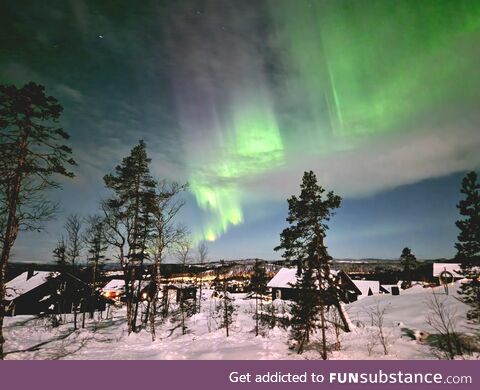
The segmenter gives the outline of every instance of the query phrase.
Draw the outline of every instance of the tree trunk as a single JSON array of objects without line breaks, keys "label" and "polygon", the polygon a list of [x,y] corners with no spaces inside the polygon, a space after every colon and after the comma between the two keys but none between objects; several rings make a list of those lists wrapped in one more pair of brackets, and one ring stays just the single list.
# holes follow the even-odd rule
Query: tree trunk
[{"label": "tree trunk", "polygon": [[229,337],[229,324],[227,308],[227,303],[225,299],[225,315],[226,319],[225,317],[226,329],[226,336]]},{"label": "tree trunk", "polygon": [[203,276],[200,276],[199,294],[198,303],[198,312],[201,313],[201,306],[202,296],[202,292]]},{"label": "tree trunk", "polygon": [[139,304],[140,304],[141,283],[142,279],[140,274],[140,278],[138,281],[138,285],[137,289],[135,293],[135,304],[133,317],[132,322],[132,331],[136,332],[137,331],[136,320],[137,322]]},{"label": "tree trunk", "polygon": [[304,344],[308,335],[308,331],[306,331],[303,336],[301,341],[300,341],[298,349],[297,354],[301,354],[303,352]]},{"label": "tree trunk", "polygon": [[90,310],[90,319],[94,319],[95,303],[95,296],[96,282],[96,278],[98,263],[98,259],[95,259],[94,262],[93,269],[92,282],[92,286],[90,304],[91,305]]},{"label": "tree trunk", "polygon": [[325,320],[324,305],[322,304],[320,308],[321,327],[322,331],[322,351],[321,355],[323,360],[327,360],[327,352],[326,339]]},{"label": "tree trunk", "polygon": [[168,288],[164,288],[163,290],[162,288],[162,305],[163,307],[162,314],[165,319],[168,316],[169,312],[169,293]]},{"label": "tree trunk", "polygon": [[136,281],[133,282],[132,295],[132,311],[131,330],[134,332],[138,331],[137,330],[136,322],[138,313],[139,298],[140,294],[141,279],[138,280],[138,286],[136,290],[135,287],[135,283]]},{"label": "tree trunk", "polygon": [[130,334],[132,330],[132,290],[131,292],[133,284],[132,280],[132,273],[131,264],[126,263],[124,269],[124,276],[125,294],[127,310],[127,326],[128,334]]},{"label": "tree trunk", "polygon": [[73,306],[74,318],[74,330],[77,330],[77,308],[75,303],[71,306]]},{"label": "tree trunk", "polygon": [[180,300],[181,315],[182,327],[182,334],[185,335],[186,333],[185,318],[185,314],[183,302],[183,298],[181,295]]},{"label": "tree trunk", "polygon": [[148,313],[147,320],[150,324],[150,330],[152,337],[152,341],[155,341],[156,336],[155,321],[157,312],[157,308],[159,293],[161,286],[161,273],[160,269],[161,261],[161,256],[157,254],[155,258],[155,266],[154,270],[155,274],[154,276],[155,288],[155,292],[153,297],[150,297],[151,301],[148,306],[149,310]]},{"label": "tree trunk", "polygon": [[145,315],[145,320],[142,320],[142,322],[145,326],[145,327],[147,326],[150,313],[150,308],[151,304],[150,299],[148,299],[147,304]]},{"label": "tree trunk", "polygon": [[85,319],[86,315],[85,308],[85,301],[83,301],[82,304],[82,329],[86,328],[85,327]]},{"label": "tree trunk", "polygon": [[226,337],[229,337],[229,327],[228,314],[227,295],[227,287],[226,282],[227,281],[223,280],[223,297],[224,305],[223,303],[224,315],[224,322],[226,329]]},{"label": "tree trunk", "polygon": [[350,322],[348,318],[348,314],[346,312],[344,307],[341,302],[336,302],[335,305],[336,309],[337,309],[340,316],[340,318],[343,324],[343,328],[345,332],[351,332]]},{"label": "tree trunk", "polygon": [[129,334],[136,331],[136,317],[138,308],[138,297],[136,297],[137,301],[137,304],[134,305],[135,295],[135,278],[138,247],[138,221],[140,210],[140,178],[138,174],[136,178],[135,191],[135,204],[133,226],[133,252],[129,258],[131,263],[132,271],[131,281],[132,285],[131,302],[131,320],[130,324]]},{"label": "tree trunk", "polygon": [[[150,310],[149,316],[150,328],[152,337],[152,341],[155,341],[156,335],[155,323],[156,313],[156,297],[152,302],[152,306]],[[157,290],[157,294],[158,296],[158,292]]]},{"label": "tree trunk", "polygon": [[259,331],[258,327],[259,325],[259,321],[258,316],[259,318],[258,311],[258,295],[257,293],[255,299],[256,305],[256,309],[255,313],[256,321],[256,336],[258,336]]}]

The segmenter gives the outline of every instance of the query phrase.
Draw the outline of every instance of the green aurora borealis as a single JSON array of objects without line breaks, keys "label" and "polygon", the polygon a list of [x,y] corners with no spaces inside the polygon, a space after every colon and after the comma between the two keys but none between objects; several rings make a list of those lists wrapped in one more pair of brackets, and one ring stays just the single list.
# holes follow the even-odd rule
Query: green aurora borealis
[{"label": "green aurora borealis", "polygon": [[[222,74],[230,72],[234,78],[233,85],[222,85],[222,79],[208,69],[196,68],[202,79],[225,93],[222,99],[212,95],[211,100],[216,116],[216,144],[221,152],[212,157],[192,161],[192,166],[201,165],[201,170],[191,169],[190,176],[191,188],[200,206],[207,214],[202,237],[213,241],[230,226],[243,222],[242,201],[244,191],[239,183],[282,166],[289,154],[301,151],[305,153],[330,154],[354,147],[356,143],[379,134],[410,130],[410,123],[422,121],[423,116],[444,104],[452,105],[478,93],[480,85],[477,67],[478,52],[468,52],[479,43],[480,34],[480,3],[476,1],[307,1],[271,0],[266,4],[269,32],[263,37],[272,47],[269,61],[274,62],[274,72],[268,73],[252,47],[236,42],[230,53],[223,53],[215,46],[206,45],[204,55],[218,61],[217,70]],[[246,23],[239,27],[234,20],[225,19],[235,34],[248,33],[252,26]],[[232,65],[222,57],[229,55],[239,62]],[[213,31],[212,36],[221,35],[224,31]],[[274,79],[280,74],[280,82]]]},{"label": "green aurora borealis", "polygon": [[219,160],[212,165],[211,170],[215,180],[215,184],[210,185],[208,178],[204,178],[194,175],[191,179],[191,189],[195,195],[199,205],[212,213],[212,217],[204,231],[204,238],[213,242],[219,235],[225,232],[230,224],[235,225],[241,223],[243,219],[240,196],[240,189],[235,184],[236,180],[258,174],[281,164],[283,157],[283,144],[274,113],[270,107],[261,106],[268,100],[261,99],[261,101],[236,105],[239,109],[235,109],[231,116],[231,121],[228,125],[231,137],[225,141],[225,155],[219,156]]}]

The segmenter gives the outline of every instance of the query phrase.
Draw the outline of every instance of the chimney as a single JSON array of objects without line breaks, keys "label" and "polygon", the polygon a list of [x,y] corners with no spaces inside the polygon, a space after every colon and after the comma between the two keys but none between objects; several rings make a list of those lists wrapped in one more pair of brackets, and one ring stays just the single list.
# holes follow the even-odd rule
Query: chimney
[{"label": "chimney", "polygon": [[27,280],[28,280],[34,276],[34,265],[32,264],[28,266],[27,273]]}]

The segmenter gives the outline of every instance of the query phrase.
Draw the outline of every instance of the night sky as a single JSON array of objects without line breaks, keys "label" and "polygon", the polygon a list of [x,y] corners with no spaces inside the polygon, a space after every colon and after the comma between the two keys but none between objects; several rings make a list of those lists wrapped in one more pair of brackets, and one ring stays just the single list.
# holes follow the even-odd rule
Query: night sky
[{"label": "night sky", "polygon": [[387,257],[398,258],[404,246],[410,246],[419,258],[451,257],[454,253],[459,186],[464,172],[480,168],[480,4],[478,0],[333,1],[282,0],[126,1],[34,1],[2,0],[0,7],[0,83],[22,85],[30,80],[45,85],[48,93],[58,98],[65,109],[62,122],[70,137],[77,163],[76,177],[49,195],[62,206],[56,220],[47,223],[45,232],[21,234],[14,250],[14,260],[49,260],[67,214],[75,212],[86,215],[96,212],[99,201],[107,195],[102,180],[141,137],[146,141],[155,177],[190,183],[181,220],[188,225],[195,240],[208,239],[211,259],[279,258],[272,248],[277,245],[287,212],[286,198],[298,191],[303,171],[314,169],[321,185],[340,194],[345,202],[331,222],[327,242],[332,256],[339,258]]}]

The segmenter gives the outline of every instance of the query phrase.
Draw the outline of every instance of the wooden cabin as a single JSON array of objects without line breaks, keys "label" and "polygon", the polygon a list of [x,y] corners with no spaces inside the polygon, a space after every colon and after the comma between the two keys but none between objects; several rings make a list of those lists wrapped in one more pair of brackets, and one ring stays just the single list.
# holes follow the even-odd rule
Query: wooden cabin
[{"label": "wooden cabin", "polygon": [[[270,281],[267,285],[267,287],[271,288],[272,294],[272,299],[294,300],[301,290],[294,287],[294,286],[297,281],[297,268],[281,268],[275,276]],[[357,300],[359,295],[361,295],[361,291],[357,288],[347,273],[342,270],[338,271],[332,270],[331,272],[337,283],[341,286],[345,292],[345,296],[341,298],[344,303],[349,303]]]},{"label": "wooden cabin", "polygon": [[71,313],[75,310],[90,312],[93,311],[105,311],[106,301],[87,284],[69,273],[65,273],[41,271],[35,271],[31,269],[23,273],[6,283],[6,293],[4,302],[5,306],[6,315],[10,316],[21,315],[60,314]]},{"label": "wooden cabin", "polygon": [[[124,301],[126,300],[125,281],[124,279],[112,279],[101,289],[101,293],[103,297],[110,301],[117,302]],[[144,300],[145,289],[149,287],[150,281],[140,281],[140,288],[139,299]],[[138,285],[139,281],[137,279],[134,284],[134,294],[137,295],[138,293]]]},{"label": "wooden cabin", "polygon": [[[149,280],[137,281],[134,283],[135,289],[134,295],[141,301],[151,301],[157,295],[158,298],[168,299],[170,302],[174,301],[178,303],[183,299],[196,299],[197,287],[193,285],[177,283],[175,284],[163,284],[159,286],[158,291],[156,284]],[[101,290],[102,295],[108,300],[112,302],[123,302],[126,300],[125,291],[125,281],[122,279],[111,279]],[[140,291],[138,291],[138,284],[140,281]]]},{"label": "wooden cabin", "polygon": [[181,284],[169,284],[171,285],[166,285],[165,287],[169,293],[169,296],[171,296],[170,292],[173,292],[173,294],[177,303],[190,299],[196,299],[197,291],[197,287],[193,285]]},{"label": "wooden cabin", "polygon": [[438,279],[438,284],[450,283],[457,280],[464,278],[465,277],[458,273],[461,269],[461,263],[433,263],[433,277]]}]

